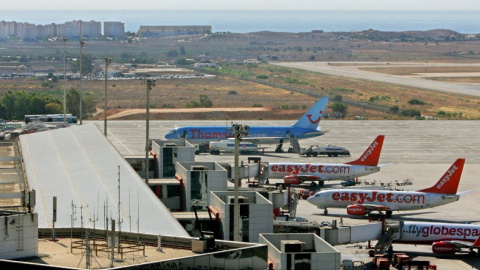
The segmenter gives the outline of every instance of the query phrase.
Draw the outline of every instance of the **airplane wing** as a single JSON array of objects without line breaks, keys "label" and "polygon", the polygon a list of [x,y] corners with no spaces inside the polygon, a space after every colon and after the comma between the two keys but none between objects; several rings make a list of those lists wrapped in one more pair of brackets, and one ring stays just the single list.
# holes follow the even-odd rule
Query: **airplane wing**
[{"label": "airplane wing", "polygon": [[464,241],[460,240],[456,240],[442,241],[443,242],[454,245],[455,247],[460,248],[471,248],[475,247],[476,248],[480,248],[480,237],[474,242]]},{"label": "airplane wing", "polygon": [[381,211],[390,210],[390,207],[385,206],[381,205],[369,204],[357,204],[357,206],[364,207],[365,207],[365,209],[369,210],[373,211],[371,210]]}]

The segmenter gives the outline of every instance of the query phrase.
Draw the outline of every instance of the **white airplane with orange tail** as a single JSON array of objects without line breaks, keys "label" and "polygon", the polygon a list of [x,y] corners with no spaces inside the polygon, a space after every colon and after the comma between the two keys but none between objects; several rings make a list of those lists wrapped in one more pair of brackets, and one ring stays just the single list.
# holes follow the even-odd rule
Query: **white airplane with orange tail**
[{"label": "white airplane with orange tail", "polygon": [[466,159],[460,158],[451,166],[435,185],[428,188],[416,191],[400,191],[360,189],[333,189],[320,191],[306,200],[320,208],[325,209],[324,213],[328,214],[328,208],[346,208],[349,215],[363,215],[368,214],[373,211],[385,212],[387,216],[391,216],[392,211],[399,211],[416,210],[435,207],[458,201],[461,195],[470,191],[457,193],[457,191],[464,165]]},{"label": "white airplane with orange tail", "polygon": [[378,163],[384,139],[384,135],[379,135],[361,156],[357,160],[343,164],[306,163],[269,163],[268,170],[268,178],[284,178],[284,183],[295,184],[300,184],[306,181],[312,181],[313,186],[318,179],[319,185],[323,185],[324,181],[333,180],[339,180],[352,179],[378,172],[383,165],[378,165]]}]

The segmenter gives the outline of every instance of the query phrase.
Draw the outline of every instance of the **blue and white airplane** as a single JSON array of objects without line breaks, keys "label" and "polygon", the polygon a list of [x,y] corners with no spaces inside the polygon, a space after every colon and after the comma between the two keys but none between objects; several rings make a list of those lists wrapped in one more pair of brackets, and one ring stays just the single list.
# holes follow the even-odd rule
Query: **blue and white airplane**
[{"label": "blue and white airplane", "polygon": [[[258,144],[279,144],[280,148],[284,141],[287,142],[292,138],[299,140],[320,136],[324,134],[319,128],[320,121],[324,114],[328,101],[328,97],[321,97],[293,126],[250,126],[248,130],[248,136],[242,138],[242,140],[252,142]],[[187,140],[192,143],[206,143],[213,141],[227,140],[234,137],[233,129],[229,126],[187,126],[175,128],[165,135],[165,139],[176,140]]]}]

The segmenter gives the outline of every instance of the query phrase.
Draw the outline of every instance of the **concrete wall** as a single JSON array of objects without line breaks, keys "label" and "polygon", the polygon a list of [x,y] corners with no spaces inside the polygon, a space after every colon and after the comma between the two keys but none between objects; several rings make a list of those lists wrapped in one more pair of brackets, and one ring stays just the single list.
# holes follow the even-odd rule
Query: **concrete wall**
[{"label": "concrete wall", "polygon": [[[272,264],[274,269],[287,269],[288,257],[291,257],[291,261],[294,261],[296,256],[302,256],[306,254],[310,254],[310,269],[320,269],[335,270],[340,269],[341,253],[331,246],[321,238],[314,234],[260,234],[259,244],[266,244],[268,247],[268,262]],[[297,240],[305,243],[304,252],[293,252],[285,253],[281,252],[281,244],[282,240]]]},{"label": "concrete wall", "polygon": [[210,191],[227,191],[227,180],[228,172],[224,168],[217,164],[212,162],[178,162],[176,165],[176,171],[179,176],[184,180],[185,188],[185,208],[188,212],[192,205],[192,200],[191,189],[192,185],[191,178],[192,166],[204,166],[206,170],[200,171],[205,177],[206,181],[205,206],[210,206]]},{"label": "concrete wall", "polygon": [[38,256],[38,218],[36,213],[32,214],[19,214],[4,216],[0,216],[0,259],[12,259],[36,256]]},{"label": "concrete wall", "polygon": [[[184,141],[175,141],[176,146],[174,146],[177,155],[173,157],[173,162],[193,162],[195,159],[195,147],[189,143]],[[162,163],[163,165],[163,151],[161,151],[167,143],[173,143],[165,140],[152,140],[152,148],[151,152],[155,153],[157,156],[157,164],[156,164],[160,178],[164,177],[163,168]],[[171,145],[167,147],[172,147]]]},{"label": "concrete wall", "polygon": [[[249,228],[248,233],[249,242],[258,242],[259,233],[273,233],[273,204],[257,192],[239,192],[239,196],[242,196],[248,198],[248,203],[244,203],[239,205],[249,205],[248,223]],[[230,233],[230,218],[234,213],[230,211],[230,204],[227,200],[229,196],[234,196],[234,192],[213,192],[211,196],[210,205],[214,210],[218,212],[222,223],[221,232],[223,235],[223,239],[228,240]]]}]

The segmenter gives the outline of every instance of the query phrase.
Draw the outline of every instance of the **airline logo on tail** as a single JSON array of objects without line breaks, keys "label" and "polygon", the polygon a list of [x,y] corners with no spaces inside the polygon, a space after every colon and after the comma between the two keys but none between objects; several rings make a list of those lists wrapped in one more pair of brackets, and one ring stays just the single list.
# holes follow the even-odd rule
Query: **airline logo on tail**
[{"label": "airline logo on tail", "polygon": [[347,164],[353,165],[372,166],[377,166],[380,156],[381,151],[383,144],[384,139],[385,135],[379,135],[366,150],[361,156],[360,158],[354,161],[346,163]]},{"label": "airline logo on tail", "polygon": [[315,103],[315,104],[292,126],[300,128],[313,129],[313,130],[317,129],[318,125],[322,118],[328,102],[329,98],[327,97],[323,97]]},{"label": "airline logo on tail", "polygon": [[322,117],[323,113],[323,111],[319,111],[319,115],[317,119],[318,120],[312,120],[312,114],[308,114],[306,115],[308,118],[310,122],[310,123],[314,124],[318,124],[320,121]]},{"label": "airline logo on tail", "polygon": [[420,192],[424,192],[444,194],[457,194],[458,187],[462,173],[465,161],[465,159],[461,158],[456,160],[456,162],[451,166],[434,186],[424,189],[418,191]]}]

